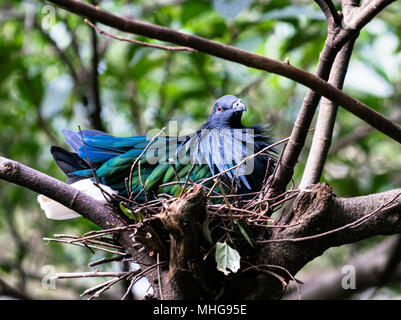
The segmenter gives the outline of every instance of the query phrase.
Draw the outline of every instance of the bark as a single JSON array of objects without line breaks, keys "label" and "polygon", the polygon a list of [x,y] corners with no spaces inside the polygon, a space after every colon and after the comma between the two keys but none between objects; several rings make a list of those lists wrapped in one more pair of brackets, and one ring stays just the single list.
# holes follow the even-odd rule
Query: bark
[{"label": "bark", "polygon": [[[331,142],[338,106],[326,98],[323,98],[320,103],[320,108],[315,129],[311,147],[306,164],[300,185],[301,190],[309,185],[314,184],[319,182],[327,156]],[[340,89],[342,89],[353,47],[355,41],[351,40],[341,50],[337,56],[330,74],[329,83],[330,83]]]},{"label": "bark", "polygon": [[387,235],[399,233],[401,229],[401,189],[396,189],[386,192],[359,197],[349,198],[341,198],[336,196],[327,184],[317,184],[299,195],[293,205],[287,224],[294,226],[274,230],[269,240],[260,241],[263,245],[262,251],[263,263],[268,263],[285,267],[293,276],[307,263],[320,255],[329,248],[355,242],[361,240],[378,235]]}]

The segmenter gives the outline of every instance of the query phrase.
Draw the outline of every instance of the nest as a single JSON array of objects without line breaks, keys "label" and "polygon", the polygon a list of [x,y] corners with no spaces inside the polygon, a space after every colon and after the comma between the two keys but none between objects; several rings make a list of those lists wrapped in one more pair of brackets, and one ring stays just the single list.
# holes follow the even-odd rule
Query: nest
[{"label": "nest", "polygon": [[[89,295],[91,300],[121,280],[129,280],[130,284],[122,299],[127,297],[132,287],[138,279],[164,264],[169,266],[171,272],[176,268],[185,267],[188,261],[193,260],[203,261],[207,259],[212,260],[217,243],[224,242],[240,253],[242,262],[252,267],[257,261],[258,241],[265,239],[272,228],[285,226],[277,226],[271,215],[288,201],[294,198],[299,193],[294,187],[273,199],[266,198],[272,176],[264,178],[264,186],[258,193],[238,194],[225,178],[225,171],[196,182],[188,180],[174,182],[182,185],[178,198],[165,194],[158,194],[154,198],[139,204],[131,192],[129,197],[117,195],[104,194],[110,206],[127,221],[127,225],[103,230],[94,230],[79,237],[71,235],[56,235],[45,240],[61,242],[85,247],[92,251],[99,250],[112,254],[112,258],[105,258],[89,263],[90,268],[101,264],[118,261],[134,261],[128,252],[115,240],[118,233],[129,230],[133,233],[138,252],[143,252],[143,257],[157,255],[157,263],[144,270],[131,270],[120,273],[108,273],[96,272],[64,274],[57,274],[54,278],[73,278],[97,276],[112,277],[112,279],[85,291],[82,295]],[[266,152],[266,148],[249,157],[254,157]],[[140,167],[140,162],[132,164],[131,172],[136,165]],[[285,139],[269,147],[271,148],[287,140]],[[237,170],[240,164],[228,170]],[[136,258],[135,262],[141,263],[141,258]],[[131,187],[127,183],[127,191]],[[131,177],[126,177],[129,182]]]}]

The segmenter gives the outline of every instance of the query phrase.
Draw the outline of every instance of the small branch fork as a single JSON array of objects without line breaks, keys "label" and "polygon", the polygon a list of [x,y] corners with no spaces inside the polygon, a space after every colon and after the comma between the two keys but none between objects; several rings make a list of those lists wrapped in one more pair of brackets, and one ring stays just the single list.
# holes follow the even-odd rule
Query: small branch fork
[{"label": "small branch fork", "polygon": [[342,18],[338,13],[332,1],[330,0],[315,0],[315,1],[319,6],[325,15],[326,19],[328,23],[329,29],[335,29],[336,27],[341,25],[341,22]]}]

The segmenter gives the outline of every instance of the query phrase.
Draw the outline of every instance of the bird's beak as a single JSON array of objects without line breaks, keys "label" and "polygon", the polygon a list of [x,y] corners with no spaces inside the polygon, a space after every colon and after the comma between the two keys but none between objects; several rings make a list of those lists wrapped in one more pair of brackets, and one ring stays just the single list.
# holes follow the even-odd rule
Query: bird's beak
[{"label": "bird's beak", "polygon": [[247,111],[246,107],[243,103],[241,99],[239,99],[234,103],[233,107],[235,111],[241,111],[239,112]]}]

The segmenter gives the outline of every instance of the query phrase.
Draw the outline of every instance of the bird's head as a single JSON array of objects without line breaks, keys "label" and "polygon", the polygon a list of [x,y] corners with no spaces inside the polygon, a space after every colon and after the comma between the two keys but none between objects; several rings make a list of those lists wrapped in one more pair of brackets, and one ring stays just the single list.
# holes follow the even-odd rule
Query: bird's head
[{"label": "bird's head", "polygon": [[212,129],[213,128],[242,128],[241,119],[242,113],[247,110],[241,99],[233,95],[225,95],[218,99],[215,103],[211,114],[208,120],[203,127],[204,128]]}]

